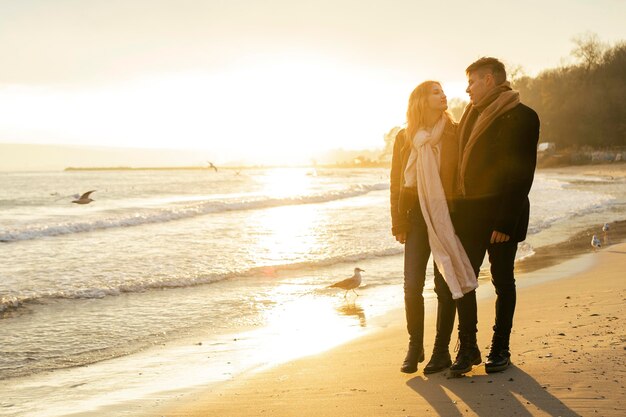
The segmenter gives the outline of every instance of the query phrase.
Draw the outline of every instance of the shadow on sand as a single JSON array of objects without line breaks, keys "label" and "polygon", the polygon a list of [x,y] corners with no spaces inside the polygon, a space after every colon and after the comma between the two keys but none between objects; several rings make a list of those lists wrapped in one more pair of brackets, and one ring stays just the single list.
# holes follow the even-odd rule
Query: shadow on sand
[{"label": "shadow on sand", "polygon": [[468,410],[480,416],[530,416],[537,415],[539,410],[550,416],[572,417],[580,415],[570,409],[557,398],[551,394],[533,378],[517,367],[511,366],[506,372],[491,374],[481,374],[458,378],[449,378],[445,372],[433,375],[427,379],[421,375],[407,381],[407,385],[431,405],[434,411],[441,416],[454,417],[467,415]]}]

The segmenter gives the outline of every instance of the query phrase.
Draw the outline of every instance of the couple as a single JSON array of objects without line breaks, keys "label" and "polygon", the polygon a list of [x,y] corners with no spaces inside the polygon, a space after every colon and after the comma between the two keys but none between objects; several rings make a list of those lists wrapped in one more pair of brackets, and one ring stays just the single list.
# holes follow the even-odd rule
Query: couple
[{"label": "couple", "polygon": [[[492,279],[496,292],[496,316],[491,346],[485,366],[487,372],[502,371],[510,365],[509,340],[516,300],[516,291],[513,271],[517,244],[525,239],[528,226],[529,212],[528,196],[534,176],[539,128],[539,118],[532,109],[520,103],[518,93],[508,86],[504,64],[494,58],[481,58],[466,68],[470,101],[457,127],[447,112],[447,100],[440,84],[434,81],[427,81],[419,85],[409,97],[406,128],[400,131],[395,140],[391,172],[391,204],[392,232],[397,241],[405,245],[404,270],[404,290],[409,346],[401,371],[407,373],[417,372],[418,362],[424,361],[424,304],[423,293],[426,265],[432,250],[434,262],[434,284],[438,302],[435,339],[433,353],[423,372],[433,373],[450,368],[452,375],[463,375],[482,361],[476,338],[477,330],[476,278],[486,252],[489,256]],[[457,310],[459,319],[458,334],[460,345],[456,359],[453,363],[448,348]]]}]

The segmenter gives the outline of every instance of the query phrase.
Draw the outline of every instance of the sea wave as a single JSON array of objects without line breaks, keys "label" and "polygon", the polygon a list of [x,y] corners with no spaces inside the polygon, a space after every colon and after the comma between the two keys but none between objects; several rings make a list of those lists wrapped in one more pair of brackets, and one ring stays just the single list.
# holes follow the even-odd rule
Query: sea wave
[{"label": "sea wave", "polygon": [[40,292],[33,291],[23,294],[7,294],[0,296],[0,313],[16,310],[28,304],[57,299],[98,299],[110,296],[116,296],[126,293],[139,293],[151,290],[158,290],[170,288],[180,288],[211,284],[228,279],[263,277],[272,277],[288,271],[297,271],[330,266],[343,263],[352,263],[373,258],[399,255],[404,251],[403,247],[392,247],[378,250],[347,254],[315,260],[285,264],[260,266],[224,273],[199,275],[152,280],[144,280],[140,282],[130,283],[113,286],[107,286],[87,288],[71,288],[60,290],[48,290]]},{"label": "sea wave", "polygon": [[528,258],[536,254],[535,250],[532,245],[527,242],[524,241],[519,243],[516,255],[516,261],[520,261]]},{"label": "sea wave", "polygon": [[528,233],[530,235],[538,233],[561,221],[605,210],[607,205],[615,200],[615,196],[590,190],[583,190],[572,188],[570,182],[538,176],[539,181],[535,181],[530,194],[531,212]]},{"label": "sea wave", "polygon": [[7,230],[0,232],[0,242],[6,243],[101,230],[114,228],[138,226],[146,224],[161,223],[215,213],[232,211],[251,210],[282,206],[320,203],[360,196],[369,192],[387,189],[389,185],[385,182],[375,184],[358,184],[345,189],[328,191],[321,193],[281,198],[264,197],[237,201],[221,201],[209,200],[180,203],[158,208],[142,208],[124,211],[109,216],[86,220],[58,222],[51,224],[31,224],[22,228]]}]

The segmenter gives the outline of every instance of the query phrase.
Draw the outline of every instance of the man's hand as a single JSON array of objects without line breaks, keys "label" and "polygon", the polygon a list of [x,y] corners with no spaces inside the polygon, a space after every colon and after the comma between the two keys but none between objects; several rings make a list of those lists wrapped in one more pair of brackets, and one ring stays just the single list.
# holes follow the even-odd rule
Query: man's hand
[{"label": "man's hand", "polygon": [[490,243],[492,244],[497,243],[501,243],[506,242],[510,240],[510,236],[498,231],[493,231],[491,236]]},{"label": "man's hand", "polygon": [[400,233],[396,235],[395,234],[395,238],[399,243],[404,244],[406,241],[406,233]]}]

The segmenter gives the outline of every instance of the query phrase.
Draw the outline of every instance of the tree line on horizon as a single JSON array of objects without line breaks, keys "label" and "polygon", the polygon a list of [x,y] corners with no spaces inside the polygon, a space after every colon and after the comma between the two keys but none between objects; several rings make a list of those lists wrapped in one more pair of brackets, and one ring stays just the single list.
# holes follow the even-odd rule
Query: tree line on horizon
[{"label": "tree line on horizon", "polygon": [[621,41],[611,47],[601,43],[596,34],[584,34],[573,39],[575,46],[571,54],[579,60],[576,64],[543,71],[535,77],[524,76],[513,78],[512,87],[520,92],[521,101],[535,110],[541,119],[540,142],[552,142],[559,148],[571,148],[590,147],[595,149],[626,146],[626,41]]}]

